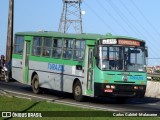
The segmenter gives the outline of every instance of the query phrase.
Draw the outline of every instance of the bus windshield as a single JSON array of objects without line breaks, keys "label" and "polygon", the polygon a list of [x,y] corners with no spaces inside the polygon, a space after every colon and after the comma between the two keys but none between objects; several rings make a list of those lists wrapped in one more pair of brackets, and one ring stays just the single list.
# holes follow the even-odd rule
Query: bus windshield
[{"label": "bus windshield", "polygon": [[120,46],[122,47],[116,46],[100,46],[98,49],[99,57],[97,58],[97,62],[96,62],[98,67],[102,70],[110,70],[127,71],[138,71],[145,72],[145,63],[146,65],[145,58],[145,52],[144,48],[136,47],[128,47]]}]

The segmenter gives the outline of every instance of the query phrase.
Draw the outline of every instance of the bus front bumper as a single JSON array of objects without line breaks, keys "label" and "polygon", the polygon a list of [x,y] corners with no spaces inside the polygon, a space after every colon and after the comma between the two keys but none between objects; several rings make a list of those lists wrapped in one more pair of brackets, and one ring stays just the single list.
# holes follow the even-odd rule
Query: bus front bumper
[{"label": "bus front bumper", "polygon": [[145,92],[146,88],[146,85],[141,85],[125,84],[112,84],[98,83],[94,83],[94,96],[97,97],[113,97],[111,98],[122,97],[130,98],[137,97],[144,97]]}]

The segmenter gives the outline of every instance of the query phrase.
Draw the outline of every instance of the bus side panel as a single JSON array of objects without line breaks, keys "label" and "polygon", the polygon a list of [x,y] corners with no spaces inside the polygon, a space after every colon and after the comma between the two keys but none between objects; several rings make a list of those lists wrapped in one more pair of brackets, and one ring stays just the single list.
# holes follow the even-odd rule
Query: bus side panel
[{"label": "bus side panel", "polygon": [[[66,92],[72,93],[73,91],[72,90],[74,79],[78,78],[81,83],[82,83],[83,80],[84,81],[84,79],[85,78],[80,78],[76,76],[72,76],[64,75],[64,79],[65,78],[63,82],[63,91]],[[84,88],[83,84],[84,86],[84,82],[83,82],[82,87],[83,93],[83,95],[86,95],[86,92],[85,90],[86,84]]]},{"label": "bus side panel", "polygon": [[38,74],[40,86],[44,88],[52,89],[67,92],[72,93],[72,89],[73,83],[76,78],[80,80],[80,81],[84,80],[82,72],[82,70],[76,70],[76,67],[72,66],[65,65],[61,65],[52,63],[41,62],[35,61],[30,61],[29,66],[29,78],[31,79],[33,72],[36,72]]},{"label": "bus side panel", "polygon": [[63,91],[72,93],[72,89],[74,80],[78,79],[78,80],[82,82],[82,80],[84,84],[84,79],[83,75],[84,77],[82,70],[76,70],[76,68],[77,67],[73,66],[64,65],[64,73],[62,77],[63,77]]},{"label": "bus side panel", "polygon": [[60,77],[61,79],[60,73],[54,71],[50,71],[48,67],[48,63],[46,62],[30,61],[29,64],[29,78],[31,79],[33,73],[36,72],[38,74],[40,87],[51,89],[57,90],[61,90],[60,81]]},{"label": "bus side panel", "polygon": [[19,82],[23,83],[23,73],[22,70],[23,72],[22,65],[22,59],[17,59],[13,58],[12,61],[12,78],[18,81]]},{"label": "bus side panel", "polygon": [[[31,77],[34,72],[36,72],[39,78],[39,81],[40,87],[45,88],[57,90],[61,90],[60,82],[59,78],[61,77],[59,76],[61,75],[47,72],[45,72],[38,70],[30,70],[29,73],[30,79]],[[54,79],[53,77],[54,75]],[[58,79],[59,81],[57,81]],[[31,85],[31,82],[30,83]]]}]

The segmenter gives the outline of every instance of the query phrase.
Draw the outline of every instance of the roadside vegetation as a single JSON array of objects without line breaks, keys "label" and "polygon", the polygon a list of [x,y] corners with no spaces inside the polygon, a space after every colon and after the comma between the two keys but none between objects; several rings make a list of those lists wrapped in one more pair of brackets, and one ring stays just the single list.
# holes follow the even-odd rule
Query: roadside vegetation
[{"label": "roadside vegetation", "polygon": [[160,82],[160,77],[152,77],[153,82],[154,81],[156,81]]},{"label": "roadside vegetation", "polygon": [[[54,116],[53,114],[57,115],[57,117],[36,118],[31,118],[28,119],[40,120],[46,119],[49,120],[82,120],[109,120],[107,119],[116,120],[128,120],[126,119],[133,120],[140,120],[138,119],[145,120],[151,120],[149,119],[155,120],[160,118],[156,117],[155,118],[147,117],[101,117],[103,116],[102,114],[110,115],[110,116],[114,113],[105,111],[102,112],[90,109],[83,108],[70,106],[61,104],[54,103],[54,102],[38,101],[26,99],[19,98],[13,97],[4,96],[0,96],[0,111],[2,112],[6,111],[13,112],[19,112],[23,113],[30,112],[42,112],[46,113],[49,115]],[[7,120],[11,119],[15,119],[17,120],[22,119],[24,120],[29,118],[6,118],[8,119]],[[74,117],[67,117],[62,116],[67,114],[64,112],[68,112],[66,113],[74,116]],[[80,117],[81,115],[83,116],[88,112],[89,112],[89,116],[85,117]],[[92,117],[95,116],[99,114],[99,117]],[[49,112],[47,113],[47,111],[51,111]],[[77,116],[75,115],[76,113],[77,115]]]}]

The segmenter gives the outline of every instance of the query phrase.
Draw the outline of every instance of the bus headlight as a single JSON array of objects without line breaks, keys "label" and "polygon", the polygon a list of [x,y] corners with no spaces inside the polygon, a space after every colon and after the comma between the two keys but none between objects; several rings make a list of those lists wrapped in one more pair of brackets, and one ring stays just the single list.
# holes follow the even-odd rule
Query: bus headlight
[{"label": "bus headlight", "polygon": [[138,86],[134,86],[134,89],[137,90],[138,88]]},{"label": "bus headlight", "polygon": [[115,85],[106,85],[106,88],[109,89],[115,89],[116,88]]},{"label": "bus headlight", "polygon": [[116,88],[115,85],[111,85],[111,89],[115,89]]},{"label": "bus headlight", "polygon": [[142,90],[144,89],[143,86],[139,86],[139,89]]},{"label": "bus headlight", "polygon": [[110,89],[110,85],[106,85],[106,88],[109,89]]}]

